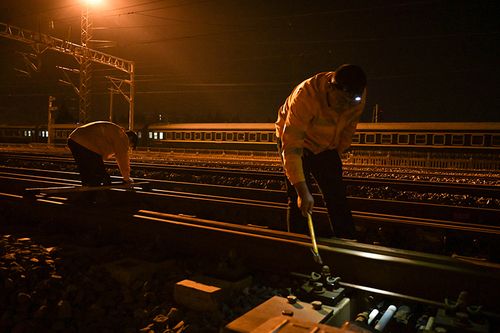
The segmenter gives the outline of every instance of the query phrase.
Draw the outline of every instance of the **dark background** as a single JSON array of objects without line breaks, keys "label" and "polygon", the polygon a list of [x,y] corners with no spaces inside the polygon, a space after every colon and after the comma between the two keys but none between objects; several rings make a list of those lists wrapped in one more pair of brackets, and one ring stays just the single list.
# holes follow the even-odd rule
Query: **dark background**
[{"label": "dark background", "polygon": [[[317,72],[331,70],[344,63],[355,63],[365,68],[369,80],[368,101],[362,121],[371,121],[375,104],[382,110],[381,121],[477,121],[500,122],[499,84],[499,8],[496,1],[366,1],[198,0],[103,0],[104,4],[90,12],[94,23],[92,48],[136,62],[136,123],[157,122],[275,122],[277,109],[295,85]],[[47,99],[51,94],[57,97],[61,121],[76,121],[78,112],[76,95],[72,88],[58,83],[64,76],[55,66],[78,68],[76,61],[69,56],[47,51],[32,60],[38,70],[28,69],[21,52],[33,52],[29,45],[0,37],[0,123],[45,122],[47,117]],[[79,0],[19,0],[0,3],[0,21],[80,43],[80,19],[83,6]],[[108,118],[110,82],[104,76],[127,78],[121,72],[102,66],[94,66],[91,120]],[[123,97],[114,96],[116,121],[127,123],[128,106]]]}]

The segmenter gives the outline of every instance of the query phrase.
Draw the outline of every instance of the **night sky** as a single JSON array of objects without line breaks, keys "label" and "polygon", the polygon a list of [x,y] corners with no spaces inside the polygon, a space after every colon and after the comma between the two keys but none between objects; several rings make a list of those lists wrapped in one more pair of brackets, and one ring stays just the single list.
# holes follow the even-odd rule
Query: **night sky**
[{"label": "night sky", "polygon": [[[373,109],[377,104],[382,111],[381,121],[477,121],[500,122],[499,71],[500,11],[496,1],[306,1],[258,0],[248,1],[226,0],[102,0],[106,3],[91,13],[94,24],[92,48],[136,62],[136,123],[163,121],[180,122],[275,122],[277,109],[295,85],[318,72],[332,70],[344,63],[358,64],[366,70],[368,77],[368,100],[362,121],[371,121]],[[35,61],[38,70],[28,69],[20,52],[27,52],[31,49],[24,44],[0,37],[0,123],[46,121],[47,95],[52,94],[58,98],[58,104],[69,120],[77,116],[77,98],[72,88],[58,83],[64,76],[55,66],[79,67],[71,57],[47,50]],[[0,21],[80,43],[80,17],[82,5],[76,0],[3,1],[0,5]],[[91,120],[106,119],[109,107],[108,81],[105,76],[124,77],[121,72],[102,66],[94,66]],[[121,96],[114,98],[116,121],[126,123],[128,106]]]}]

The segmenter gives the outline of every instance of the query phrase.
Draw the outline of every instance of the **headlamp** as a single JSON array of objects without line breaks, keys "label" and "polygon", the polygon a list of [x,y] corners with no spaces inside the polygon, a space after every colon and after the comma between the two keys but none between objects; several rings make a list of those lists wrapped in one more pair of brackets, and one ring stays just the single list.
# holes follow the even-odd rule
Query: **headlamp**
[{"label": "headlamp", "polygon": [[362,98],[362,94],[355,92],[350,91],[347,87],[345,87],[337,82],[336,83],[335,81],[331,83],[333,88],[341,91],[349,97],[349,99],[351,99],[353,103],[357,103],[361,102]]}]

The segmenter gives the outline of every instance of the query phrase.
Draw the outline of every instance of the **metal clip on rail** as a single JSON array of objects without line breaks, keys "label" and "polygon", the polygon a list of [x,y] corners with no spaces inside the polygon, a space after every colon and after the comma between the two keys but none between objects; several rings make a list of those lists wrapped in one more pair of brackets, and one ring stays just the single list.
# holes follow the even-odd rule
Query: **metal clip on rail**
[{"label": "metal clip on rail", "polygon": [[312,242],[312,251],[315,262],[319,264],[319,265],[323,265],[323,262],[319,253],[315,235],[312,219],[311,213],[308,213],[307,216],[308,224],[310,235]]}]

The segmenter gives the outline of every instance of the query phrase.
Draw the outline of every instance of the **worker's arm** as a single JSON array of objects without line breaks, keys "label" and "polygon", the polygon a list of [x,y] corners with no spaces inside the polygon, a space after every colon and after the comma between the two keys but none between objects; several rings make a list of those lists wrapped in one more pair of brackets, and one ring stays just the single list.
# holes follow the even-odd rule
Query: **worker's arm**
[{"label": "worker's arm", "polygon": [[125,183],[131,183],[134,181],[130,177],[130,163],[129,146],[128,137],[125,135],[121,135],[116,141],[114,146],[115,152],[115,158],[117,162],[119,169]]},{"label": "worker's arm", "polygon": [[314,201],[306,182],[302,162],[302,158],[304,147],[304,142],[307,130],[314,116],[314,112],[318,107],[310,102],[315,100],[307,96],[309,92],[299,89],[293,100],[289,101],[287,117],[285,121],[282,138],[282,144],[284,168],[287,176],[289,180],[294,187],[298,195],[298,207],[304,216],[312,212]]},{"label": "worker's arm", "polygon": [[125,183],[132,183],[133,181],[130,177],[130,163],[128,151],[127,153],[115,154],[115,157],[121,174]]}]

